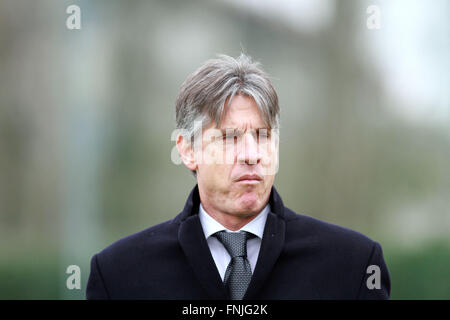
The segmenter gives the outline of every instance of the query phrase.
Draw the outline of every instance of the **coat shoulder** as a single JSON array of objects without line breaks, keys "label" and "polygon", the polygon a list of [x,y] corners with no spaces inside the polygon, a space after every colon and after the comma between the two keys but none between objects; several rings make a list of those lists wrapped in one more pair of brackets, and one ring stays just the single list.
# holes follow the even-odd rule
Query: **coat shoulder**
[{"label": "coat shoulder", "polygon": [[122,238],[112,243],[98,253],[99,258],[104,261],[113,261],[118,262],[118,260],[125,261],[129,260],[133,261],[132,257],[149,256],[160,253],[172,246],[178,246],[178,230],[179,224],[172,220],[168,220],[135,233]]},{"label": "coat shoulder", "polygon": [[367,252],[372,250],[376,242],[367,236],[360,232],[349,228],[328,222],[303,214],[297,213],[285,206],[285,216],[287,241],[294,239],[296,237],[307,238],[313,242],[328,246],[332,248],[348,248],[362,250]]}]

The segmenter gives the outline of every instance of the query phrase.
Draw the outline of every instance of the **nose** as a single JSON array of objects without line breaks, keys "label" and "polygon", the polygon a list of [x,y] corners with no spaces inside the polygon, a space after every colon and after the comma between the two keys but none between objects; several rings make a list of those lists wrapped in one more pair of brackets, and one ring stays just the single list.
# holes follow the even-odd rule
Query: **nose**
[{"label": "nose", "polygon": [[261,160],[261,155],[258,144],[255,137],[250,133],[248,132],[244,134],[242,142],[238,149],[237,159],[239,163],[245,163],[249,165],[253,165],[258,164]]}]

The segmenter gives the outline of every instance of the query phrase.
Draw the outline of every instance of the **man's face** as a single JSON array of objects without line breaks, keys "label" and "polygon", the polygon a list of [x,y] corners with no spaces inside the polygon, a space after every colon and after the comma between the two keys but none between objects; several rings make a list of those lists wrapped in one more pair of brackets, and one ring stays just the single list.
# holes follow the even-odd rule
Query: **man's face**
[{"label": "man's face", "polygon": [[253,98],[242,95],[236,95],[232,100],[222,118],[219,129],[214,122],[203,130],[201,149],[195,153],[195,158],[197,170],[197,178],[201,200],[205,208],[219,212],[243,217],[250,216],[261,211],[267,203],[278,164],[278,138],[263,121],[258,107]]}]

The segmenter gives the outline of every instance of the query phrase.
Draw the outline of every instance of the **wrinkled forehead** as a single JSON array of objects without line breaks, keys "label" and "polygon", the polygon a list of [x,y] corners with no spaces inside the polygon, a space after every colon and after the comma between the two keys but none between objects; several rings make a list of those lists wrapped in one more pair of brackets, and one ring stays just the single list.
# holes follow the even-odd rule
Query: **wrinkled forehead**
[{"label": "wrinkled forehead", "polygon": [[221,129],[229,128],[246,130],[251,129],[270,129],[270,126],[261,109],[257,104],[255,100],[250,96],[240,94],[233,97],[233,99],[227,98],[218,124],[214,127]]}]

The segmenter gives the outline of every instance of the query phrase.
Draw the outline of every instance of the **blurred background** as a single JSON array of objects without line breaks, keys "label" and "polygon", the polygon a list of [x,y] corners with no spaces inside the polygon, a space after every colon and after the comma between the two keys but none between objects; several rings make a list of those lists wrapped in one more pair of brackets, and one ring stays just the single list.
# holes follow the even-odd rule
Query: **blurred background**
[{"label": "blurred background", "polygon": [[[278,0],[262,1],[221,0],[213,1],[152,0],[114,1],[0,0],[0,299],[84,299],[92,255],[118,239],[174,217],[181,211],[195,180],[184,166],[172,164],[170,156],[174,143],[170,137],[175,125],[175,98],[184,79],[205,61],[219,53],[237,56],[244,51],[258,61],[271,76],[281,103],[280,169],[274,182],[286,205],[295,211],[359,231],[381,243],[392,280],[392,299],[450,299],[450,36],[450,1],[403,0],[389,1]],[[68,30],[66,8],[73,3],[81,8],[81,30]],[[81,290],[68,290],[66,269],[70,264],[81,267]]]}]

